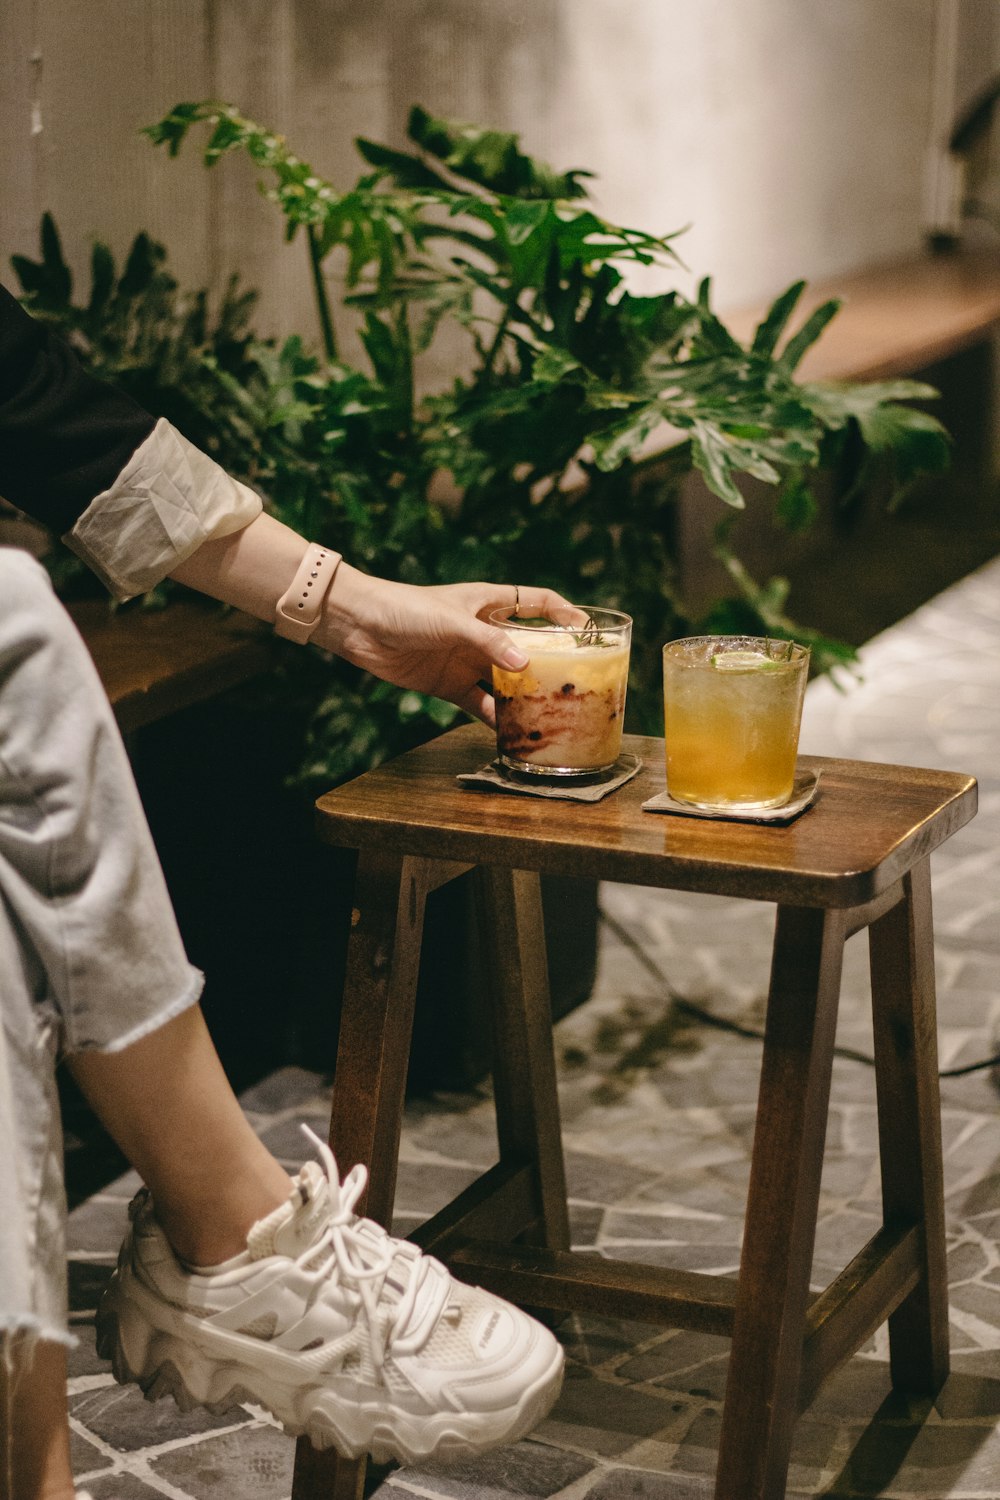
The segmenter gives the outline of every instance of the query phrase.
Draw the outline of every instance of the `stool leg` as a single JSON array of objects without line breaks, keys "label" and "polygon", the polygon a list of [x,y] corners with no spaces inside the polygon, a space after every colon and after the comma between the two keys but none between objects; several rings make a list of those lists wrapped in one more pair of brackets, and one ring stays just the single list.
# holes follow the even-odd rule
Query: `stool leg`
[{"label": "stool leg", "polygon": [[330,1450],[316,1450],[306,1437],[297,1439],[291,1496],[293,1500],[363,1500],[367,1473],[367,1458],[354,1460],[344,1458]]},{"label": "stool leg", "polygon": [[783,907],[778,911],[743,1245],[715,1493],[717,1500],[781,1500],[784,1494],[792,1435],[797,1412],[803,1334],[818,1205],[845,930],[841,913]]},{"label": "stool leg", "polygon": [[[341,1017],[329,1139],[343,1171],[362,1161],[371,1173],[365,1200],[358,1203],[358,1211],[387,1226],[391,1221],[428,879],[431,861],[364,851],[359,856]],[[298,1440],[292,1494],[293,1500],[362,1500],[367,1459],[345,1459],[331,1450],[316,1451],[305,1437]]]},{"label": "stool leg", "polygon": [[570,1241],[540,886],[538,873],[481,866],[475,876],[479,929],[492,1001],[495,1100],[500,1160],[533,1163],[538,1187],[539,1227],[531,1240],[551,1249],[568,1250]]},{"label": "stool leg", "polygon": [[922,1225],[922,1272],[919,1284],[889,1318],[891,1375],[894,1388],[935,1395],[949,1372],[947,1278],[939,1083],[938,1077],[933,938],[929,860],[924,860],[903,879],[904,899],[870,927],[870,944],[883,1209],[885,1222]]}]

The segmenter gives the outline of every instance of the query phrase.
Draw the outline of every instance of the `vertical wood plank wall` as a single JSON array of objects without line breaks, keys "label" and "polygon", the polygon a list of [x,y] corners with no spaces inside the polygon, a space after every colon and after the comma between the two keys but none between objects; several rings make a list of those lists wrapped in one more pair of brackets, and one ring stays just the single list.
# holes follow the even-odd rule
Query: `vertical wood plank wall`
[{"label": "vertical wood plank wall", "polygon": [[[409,104],[522,131],[528,148],[562,165],[595,168],[597,206],[611,217],[659,232],[692,223],[681,250],[693,273],[713,272],[722,306],[761,298],[799,275],[819,277],[917,249],[920,242],[934,0],[698,0],[366,0],[118,0],[4,0],[0,7],[0,274],[9,285],[11,252],[35,253],[40,212],[55,212],[73,265],[83,269],[94,237],[106,239],[119,255],[140,228],[165,241],[181,284],[218,286],[232,269],[265,292],[258,321],[264,331],[315,333],[304,251],[285,247],[277,212],[255,194],[250,165],[233,157],[207,173],[191,149],[174,162],[139,137],[138,130],[180,99],[224,97],[282,133],[334,184],[346,185],[358,170],[351,139],[359,132],[400,143]],[[999,6],[993,0],[963,0],[986,45],[965,50],[966,86],[973,88],[970,57],[996,68]]]}]

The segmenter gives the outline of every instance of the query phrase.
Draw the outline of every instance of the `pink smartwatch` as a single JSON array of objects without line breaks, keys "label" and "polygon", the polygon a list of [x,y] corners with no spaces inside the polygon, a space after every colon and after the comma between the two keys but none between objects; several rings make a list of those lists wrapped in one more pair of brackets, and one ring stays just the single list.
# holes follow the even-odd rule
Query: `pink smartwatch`
[{"label": "pink smartwatch", "polygon": [[320,620],[323,604],[341,560],[341,554],[317,544],[310,544],[287,591],[282,595],[276,606],[275,633],[301,645],[309,640]]}]

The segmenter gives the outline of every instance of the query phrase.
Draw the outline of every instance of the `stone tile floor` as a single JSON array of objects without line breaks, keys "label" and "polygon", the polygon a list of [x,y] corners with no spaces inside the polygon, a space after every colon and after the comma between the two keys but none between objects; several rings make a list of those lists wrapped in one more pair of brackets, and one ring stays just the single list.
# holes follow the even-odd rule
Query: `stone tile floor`
[{"label": "stone tile floor", "polygon": [[[602,892],[604,923],[598,980],[591,1000],[556,1028],[575,1245],[672,1265],[725,1272],[737,1267],[756,1085],[757,1042],[695,1022],[671,997],[680,997],[752,1028],[761,1020],[770,939],[771,911],[751,904],[609,887]],[[973,771],[981,780],[981,815],[934,858],[942,1069],[957,1068],[998,1051],[1000,1023],[1000,558],[865,648],[863,681],[842,695],[825,682],[811,687],[803,735],[804,750]],[[789,1485],[794,1496],[1000,1500],[1000,1079],[995,1069],[942,1080],[954,1372],[935,1402],[905,1399],[890,1392],[884,1329],[823,1391],[797,1428]],[[630,1323],[577,1318],[562,1329],[569,1360],[565,1393],[529,1440],[459,1466],[379,1471],[369,1486],[385,1500],[414,1496],[482,1500],[552,1497],[567,1500],[690,1500],[711,1495],[728,1345],[724,1339]],[[170,1400],[147,1406],[135,1389],[120,1389],[92,1350],[92,1309],[112,1263],[134,1181],[127,1176],[76,1209],[71,1218],[72,1302],[82,1338],[72,1358],[71,1405],[77,1475],[96,1500],[229,1500],[284,1500],[290,1491],[293,1444],[256,1408],[182,1415]],[[816,1284],[826,1283],[870,1234],[879,1218],[872,1070],[844,1056],[836,1063],[815,1267]],[[397,1225],[405,1233],[494,1158],[490,1101],[484,1089],[414,1102],[405,1125]],[[320,1075],[284,1069],[248,1092],[244,1102],[263,1138],[291,1165],[301,1158],[300,1119],[325,1129],[326,1097]],[[870,1052],[865,954],[848,949],[839,1042]]]}]

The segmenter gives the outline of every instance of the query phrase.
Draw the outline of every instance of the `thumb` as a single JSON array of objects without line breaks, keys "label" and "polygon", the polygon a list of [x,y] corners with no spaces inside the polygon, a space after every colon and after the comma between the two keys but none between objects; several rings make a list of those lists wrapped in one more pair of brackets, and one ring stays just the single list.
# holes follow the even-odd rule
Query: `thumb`
[{"label": "thumb", "polygon": [[528,664],[529,658],[510,638],[503,630],[492,626],[482,625],[477,644],[481,644],[485,656],[493,665],[513,671],[522,671]]},{"label": "thumb", "polygon": [[483,668],[491,664],[510,671],[521,671],[528,665],[529,657],[511,638],[509,634],[500,627],[488,624],[477,617],[462,614],[455,617],[454,622],[457,632],[481,657]]}]

